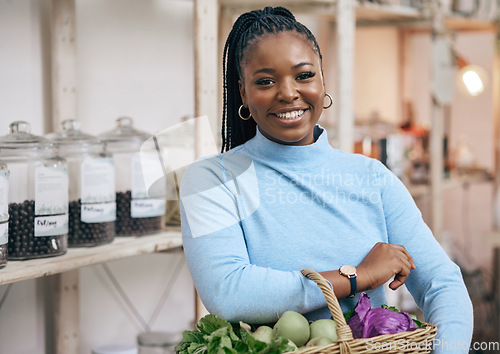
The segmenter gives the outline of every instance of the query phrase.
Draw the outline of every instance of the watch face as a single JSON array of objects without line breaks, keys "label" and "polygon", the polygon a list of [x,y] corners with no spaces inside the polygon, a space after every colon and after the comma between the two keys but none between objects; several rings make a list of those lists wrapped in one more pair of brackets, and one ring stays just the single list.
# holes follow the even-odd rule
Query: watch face
[{"label": "watch face", "polygon": [[356,275],[356,268],[354,266],[350,265],[342,265],[344,266],[340,267],[340,271],[342,274],[349,275]]}]

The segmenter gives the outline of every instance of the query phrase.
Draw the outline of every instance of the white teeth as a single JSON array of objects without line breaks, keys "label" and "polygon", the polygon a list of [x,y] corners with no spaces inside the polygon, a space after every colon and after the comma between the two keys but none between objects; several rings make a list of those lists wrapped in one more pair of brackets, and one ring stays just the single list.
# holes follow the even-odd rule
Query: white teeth
[{"label": "white teeth", "polygon": [[283,113],[279,113],[275,114],[280,118],[285,119],[293,119],[302,115],[305,112],[302,110],[297,110],[299,111],[295,111]]}]

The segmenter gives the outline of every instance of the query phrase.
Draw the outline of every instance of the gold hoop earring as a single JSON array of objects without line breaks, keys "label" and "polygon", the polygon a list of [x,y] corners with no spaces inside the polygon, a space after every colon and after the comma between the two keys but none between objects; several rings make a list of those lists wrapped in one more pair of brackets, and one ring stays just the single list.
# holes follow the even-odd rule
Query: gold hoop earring
[{"label": "gold hoop earring", "polygon": [[333,99],[331,95],[327,93],[325,93],[325,97],[328,97],[330,101],[330,103],[326,106],[322,107],[325,109],[326,109],[330,108],[333,104]]},{"label": "gold hoop earring", "polygon": [[243,117],[241,111],[244,108],[246,108],[242,105],[241,105],[238,110],[238,114],[241,119],[246,121],[247,120],[248,120],[252,117],[251,112],[248,117]]}]

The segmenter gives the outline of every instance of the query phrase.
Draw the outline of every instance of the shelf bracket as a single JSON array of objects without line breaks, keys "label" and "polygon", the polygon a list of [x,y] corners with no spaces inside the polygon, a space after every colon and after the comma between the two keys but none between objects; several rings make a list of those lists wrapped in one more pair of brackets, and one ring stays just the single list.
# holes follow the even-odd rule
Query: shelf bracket
[{"label": "shelf bracket", "polygon": [[55,333],[55,354],[69,354],[74,353],[76,354],[80,352],[79,343],[79,271],[77,269],[54,275],[53,276],[53,302]]}]

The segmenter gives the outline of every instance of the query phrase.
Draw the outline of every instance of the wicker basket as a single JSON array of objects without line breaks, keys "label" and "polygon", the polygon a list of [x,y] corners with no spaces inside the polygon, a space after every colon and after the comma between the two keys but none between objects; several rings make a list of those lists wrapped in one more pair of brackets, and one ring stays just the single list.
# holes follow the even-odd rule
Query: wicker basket
[{"label": "wicker basket", "polygon": [[370,338],[354,339],[351,330],[344,317],[338,301],[330,286],[320,274],[310,269],[305,269],[301,271],[303,275],[316,282],[324,294],[329,309],[337,325],[338,341],[324,346],[315,346],[303,349],[299,353],[307,354],[316,353],[402,353],[430,353],[432,348],[432,344],[437,332],[437,326],[423,322],[422,327],[412,331],[402,332],[390,335],[382,335]]}]

